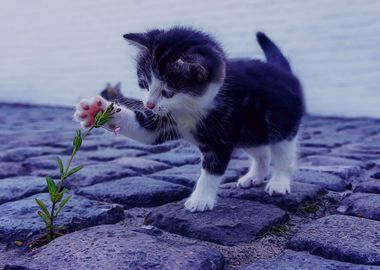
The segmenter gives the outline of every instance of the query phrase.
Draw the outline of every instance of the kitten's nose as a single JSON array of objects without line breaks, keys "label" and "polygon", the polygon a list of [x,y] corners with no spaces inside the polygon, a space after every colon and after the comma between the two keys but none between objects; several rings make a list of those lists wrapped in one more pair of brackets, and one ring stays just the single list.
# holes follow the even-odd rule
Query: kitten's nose
[{"label": "kitten's nose", "polygon": [[155,105],[153,102],[149,101],[146,103],[146,107],[149,109],[154,109]]}]

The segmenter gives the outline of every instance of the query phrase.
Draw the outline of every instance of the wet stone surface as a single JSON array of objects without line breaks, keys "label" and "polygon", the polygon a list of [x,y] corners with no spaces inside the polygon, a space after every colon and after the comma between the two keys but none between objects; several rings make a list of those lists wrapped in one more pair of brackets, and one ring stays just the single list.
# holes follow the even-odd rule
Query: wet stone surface
[{"label": "wet stone surface", "polygon": [[350,195],[342,201],[341,206],[338,208],[342,213],[370,219],[380,220],[380,194],[356,193]]},{"label": "wet stone surface", "polygon": [[164,163],[144,158],[134,157],[124,157],[111,161],[110,163],[111,165],[118,166],[122,169],[124,168],[133,170],[139,174],[148,174],[166,169],[170,168],[170,166]]},{"label": "wet stone surface", "polygon": [[23,165],[18,163],[12,162],[0,162],[0,179],[9,177],[22,175],[26,174],[27,171],[25,167],[21,166]]},{"label": "wet stone surface", "polygon": [[135,176],[139,174],[131,169],[118,165],[101,163],[99,164],[90,165],[85,167],[79,172],[71,177],[65,182],[65,186],[70,188],[74,188],[84,186],[94,185],[95,184],[113,180],[129,176]]},{"label": "wet stone surface", "polygon": [[47,192],[46,180],[42,177],[24,176],[17,177],[7,178],[0,181],[0,204],[10,201],[14,201],[38,193]]},{"label": "wet stone surface", "polygon": [[[43,156],[38,156],[30,157],[23,161],[22,163],[25,168],[29,171],[35,171],[41,169],[53,169],[57,170],[58,168],[57,157],[58,155],[41,155]],[[94,161],[90,161],[85,157],[82,155],[78,155],[78,157],[72,162],[73,166],[77,166],[79,164],[86,165],[90,165],[95,163]],[[59,155],[62,160],[65,163],[67,163],[70,157],[70,155]]]},{"label": "wet stone surface", "polygon": [[133,207],[148,207],[160,205],[174,201],[180,200],[188,196],[192,190],[184,186],[145,177],[130,177],[128,178],[101,183],[87,187],[80,188],[77,193],[84,196],[95,200],[116,203],[123,204],[126,208]]},{"label": "wet stone surface", "polygon": [[351,183],[353,178],[361,176],[363,171],[360,167],[361,166],[340,165],[334,165],[312,166],[307,166],[303,165],[298,169],[303,170],[321,172],[333,174],[337,176],[338,176],[346,182],[344,183]]},{"label": "wet stone surface", "polygon": [[158,208],[149,213],[145,219],[145,224],[153,225],[167,231],[185,236],[202,240],[209,241],[225,245],[232,245],[251,241],[263,234],[272,227],[282,224],[288,220],[288,216],[285,211],[271,205],[264,205],[260,203],[234,199],[219,199],[217,206],[211,211],[190,214],[184,207],[184,201],[174,203],[165,205]]},{"label": "wet stone surface", "polygon": [[309,156],[303,159],[302,160],[304,164],[307,164],[313,166],[332,166],[330,165],[338,166],[342,165],[347,166],[355,166],[365,168],[370,164],[373,162],[364,162],[359,160],[346,158],[347,157],[330,156],[316,155],[314,156]]},{"label": "wet stone surface", "polygon": [[102,148],[98,151],[95,152],[93,151],[88,152],[85,154],[88,160],[93,161],[101,162],[105,162],[117,159],[123,157],[127,156],[128,157],[138,157],[146,155],[147,154],[143,151],[134,149],[123,149],[121,150],[110,147],[106,147],[108,148]]},{"label": "wet stone surface", "polygon": [[[35,201],[35,197],[39,199],[49,206],[50,202],[48,193],[41,193],[13,202],[4,203],[0,205],[0,213],[2,213],[0,217],[0,241],[2,242],[18,240],[22,241],[31,235],[41,232],[44,227],[43,221],[36,217],[36,212],[40,209]],[[123,209],[120,205],[112,204],[107,204],[87,199],[76,194],[66,205],[66,211],[62,211],[60,217],[57,221],[58,226],[63,225],[71,231],[77,230],[83,228],[102,224],[115,223],[123,219],[124,215]]]},{"label": "wet stone surface", "polygon": [[180,184],[191,187],[194,186],[197,180],[200,175],[200,165],[195,164],[193,165],[187,165],[175,167],[157,172],[150,175],[150,177],[151,177],[178,184]]},{"label": "wet stone surface", "polygon": [[340,215],[331,215],[312,222],[304,226],[288,243],[288,248],[298,251],[307,251],[313,254],[332,259],[359,264],[380,265],[380,222],[363,218]]},{"label": "wet stone surface", "polygon": [[326,259],[318,256],[312,255],[306,252],[297,252],[289,250],[285,250],[282,254],[274,258],[265,260],[260,260],[249,266],[242,268],[242,270],[260,270],[264,269],[271,270],[276,270],[280,269],[285,270],[313,270],[318,269],[341,270],[379,270],[380,266],[373,266],[349,263]]},{"label": "wet stone surface", "polygon": [[293,182],[291,185],[291,193],[285,196],[275,195],[271,196],[266,193],[264,189],[264,185],[257,187],[253,187],[246,189],[236,187],[236,183],[230,183],[222,185],[219,194],[222,197],[229,197],[257,201],[267,204],[274,204],[284,209],[291,211],[296,211],[298,208],[307,203],[311,203],[315,201],[322,195],[325,193],[325,189],[323,187],[311,184],[302,183],[298,182]]},{"label": "wet stone surface", "polygon": [[380,194],[380,180],[376,179],[378,180],[372,180],[364,182],[361,183],[356,186],[354,190],[356,192],[360,192],[373,193]]},{"label": "wet stone surface", "polygon": [[133,228],[128,228],[118,225],[102,225],[66,235],[54,241],[47,246],[42,248],[27,258],[14,262],[10,262],[10,266],[14,266],[27,267],[31,269],[48,269],[49,266],[58,262],[60,269],[141,269],[164,270],[178,269],[189,270],[222,270],[225,262],[222,254],[216,250],[208,247],[198,245],[184,241],[179,241],[175,242],[158,237],[134,231]]},{"label": "wet stone surface", "polygon": [[[201,164],[195,164],[193,165],[185,165],[164,170],[149,175],[150,177],[166,181],[191,187],[195,186],[196,182],[200,176]],[[226,183],[236,181],[244,173],[228,168],[222,178],[222,183]]]},{"label": "wet stone surface", "polygon": [[15,162],[19,162],[24,160],[30,157],[37,156],[39,156],[51,154],[57,154],[61,152],[62,152],[62,150],[57,148],[49,147],[20,147],[18,148],[8,149],[0,154],[0,161]]},{"label": "wet stone surface", "polygon": [[0,105],[0,142],[0,184],[0,268],[11,269],[46,269],[53,261],[63,269],[298,269],[378,269],[380,262],[380,211],[380,120],[361,118],[356,119],[306,116],[300,133],[298,169],[293,177],[291,194],[283,196],[268,196],[263,186],[241,189],[236,187],[236,180],[246,172],[251,164],[246,154],[240,150],[235,150],[222,181],[218,201],[214,210],[201,213],[191,213],[184,209],[184,202],[191,192],[200,174],[200,153],[194,146],[182,141],[173,141],[158,145],[145,145],[100,129],[95,131],[85,140],[72,165],[85,165],[84,169],[65,182],[73,196],[58,221],[69,228],[69,233],[47,245],[27,253],[13,245],[14,240],[29,241],[43,231],[43,223],[37,215],[36,197],[47,201],[45,175],[60,179],[56,156],[60,156],[66,164],[72,150],[72,140],[78,125],[72,121],[73,109],[17,105]]},{"label": "wet stone surface", "polygon": [[312,170],[299,170],[294,174],[293,179],[294,181],[312,184],[318,185],[323,187],[329,190],[338,191],[343,191],[347,189],[347,185],[345,182],[345,180],[340,177],[330,173],[314,171]]},{"label": "wet stone surface", "polygon": [[197,164],[200,162],[200,158],[199,153],[194,153],[168,152],[163,152],[165,153],[156,154],[147,156],[147,158],[158,161],[166,163],[170,165],[176,166],[180,166],[188,164]]}]

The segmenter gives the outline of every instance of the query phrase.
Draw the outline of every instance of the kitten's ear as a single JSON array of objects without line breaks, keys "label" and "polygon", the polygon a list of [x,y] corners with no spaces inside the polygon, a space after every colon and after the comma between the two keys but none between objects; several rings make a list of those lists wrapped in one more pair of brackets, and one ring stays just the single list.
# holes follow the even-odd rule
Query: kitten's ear
[{"label": "kitten's ear", "polygon": [[194,63],[192,68],[194,73],[195,73],[196,77],[199,82],[203,82],[207,80],[209,73],[205,66],[199,63],[195,64]]},{"label": "kitten's ear", "polygon": [[194,54],[190,55],[188,55],[181,58],[176,61],[175,64],[182,74],[192,79],[194,79],[201,83],[207,80],[209,73],[205,65],[204,66],[205,62],[202,56]]},{"label": "kitten's ear", "polygon": [[122,36],[126,39],[130,44],[135,46],[141,49],[149,49],[150,39],[149,35],[145,33],[129,33]]}]

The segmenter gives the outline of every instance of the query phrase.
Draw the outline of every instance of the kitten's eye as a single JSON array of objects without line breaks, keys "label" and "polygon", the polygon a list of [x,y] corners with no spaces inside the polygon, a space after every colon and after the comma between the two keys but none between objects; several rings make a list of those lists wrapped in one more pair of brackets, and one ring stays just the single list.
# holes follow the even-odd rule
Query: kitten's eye
[{"label": "kitten's eye", "polygon": [[148,90],[149,92],[149,86],[147,82],[145,80],[144,83],[144,88]]},{"label": "kitten's eye", "polygon": [[139,87],[143,89],[145,89],[149,91],[149,86],[147,82],[145,81],[140,81],[139,83]]},{"label": "kitten's eye", "polygon": [[163,90],[162,93],[161,93],[163,97],[168,98],[172,98],[174,96],[174,92],[170,91],[167,91]]}]

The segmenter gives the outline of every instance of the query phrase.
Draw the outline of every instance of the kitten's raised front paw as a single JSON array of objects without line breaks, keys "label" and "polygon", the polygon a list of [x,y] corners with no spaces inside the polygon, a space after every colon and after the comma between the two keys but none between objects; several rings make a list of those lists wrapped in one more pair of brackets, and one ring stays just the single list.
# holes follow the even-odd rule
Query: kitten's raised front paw
[{"label": "kitten's raised front paw", "polygon": [[270,195],[284,195],[288,193],[290,193],[290,179],[271,179],[267,184],[265,188],[265,191]]},{"label": "kitten's raised front paw", "polygon": [[202,198],[192,195],[191,196],[191,197],[187,199],[187,200],[185,203],[185,208],[192,212],[201,212],[213,209],[215,204],[215,198],[208,197]]},{"label": "kitten's raised front paw", "polygon": [[78,121],[81,125],[83,128],[87,128],[94,124],[94,120],[96,115],[100,112],[104,111],[110,103],[101,97],[99,96],[95,96],[95,97],[88,99],[84,99],[79,102],[76,106],[76,110],[74,114],[74,119]]}]

